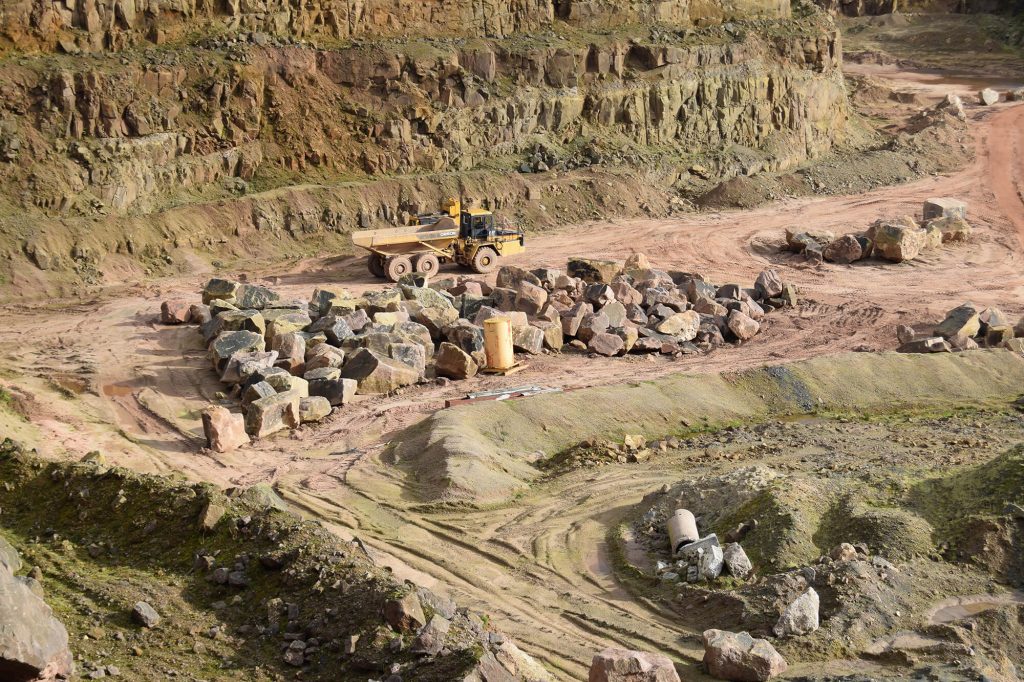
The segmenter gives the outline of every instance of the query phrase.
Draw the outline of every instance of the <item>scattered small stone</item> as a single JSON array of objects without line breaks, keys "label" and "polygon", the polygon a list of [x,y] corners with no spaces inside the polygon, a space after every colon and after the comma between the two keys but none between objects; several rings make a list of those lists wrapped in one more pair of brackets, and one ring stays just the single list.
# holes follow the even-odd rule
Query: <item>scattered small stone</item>
[{"label": "scattered small stone", "polygon": [[148,603],[144,601],[140,601],[135,604],[131,614],[134,621],[146,628],[152,628],[157,626],[161,622],[161,617],[153,607]]}]

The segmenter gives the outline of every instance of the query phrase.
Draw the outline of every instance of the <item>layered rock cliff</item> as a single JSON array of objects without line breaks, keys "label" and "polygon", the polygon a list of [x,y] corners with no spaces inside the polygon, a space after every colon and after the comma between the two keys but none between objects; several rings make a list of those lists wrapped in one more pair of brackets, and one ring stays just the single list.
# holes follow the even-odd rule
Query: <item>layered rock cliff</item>
[{"label": "layered rock cliff", "polygon": [[[497,2],[358,0],[293,3],[188,0],[167,5],[133,0],[5,2],[1,28],[7,55],[0,64],[0,204],[8,263],[28,257],[40,267],[69,269],[76,245],[99,261],[119,248],[129,255],[144,243],[165,254],[177,242],[217,244],[263,227],[283,191],[312,203],[295,234],[347,231],[360,223],[401,222],[403,212],[430,209],[438,193],[483,188],[471,198],[540,223],[594,217],[595,177],[614,189],[637,183],[634,170],[661,168],[664,192],[683,173],[712,177],[786,169],[826,152],[845,132],[847,113],[839,35],[828,18],[805,8],[794,18],[787,3],[765,0],[729,2],[570,0]],[[576,175],[590,183],[567,190],[586,204],[555,217],[536,214],[537,192],[551,180],[548,169]],[[181,214],[221,213],[212,201],[263,207],[228,211],[244,217],[218,221],[212,233],[180,232]],[[367,202],[388,177],[409,189]],[[595,211],[604,215],[639,210],[628,206]]]}]

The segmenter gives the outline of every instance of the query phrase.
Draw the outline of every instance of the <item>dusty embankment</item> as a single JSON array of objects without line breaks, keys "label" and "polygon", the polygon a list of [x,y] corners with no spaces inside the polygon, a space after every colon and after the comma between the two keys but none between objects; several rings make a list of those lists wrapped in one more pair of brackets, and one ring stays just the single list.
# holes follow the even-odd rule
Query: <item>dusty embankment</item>
[{"label": "dusty embankment", "polygon": [[821,412],[861,414],[924,407],[935,409],[1015,399],[1024,380],[1024,360],[1016,353],[1000,350],[954,355],[918,356],[892,353],[836,355],[733,374],[675,375],[656,380],[515,400],[457,406],[439,412],[411,430],[398,435],[393,449],[385,454],[410,475],[407,491],[417,493],[422,500],[487,504],[505,502],[542,474],[533,465],[584,440],[613,439],[636,433],[652,439],[705,429],[718,429],[727,424]]}]

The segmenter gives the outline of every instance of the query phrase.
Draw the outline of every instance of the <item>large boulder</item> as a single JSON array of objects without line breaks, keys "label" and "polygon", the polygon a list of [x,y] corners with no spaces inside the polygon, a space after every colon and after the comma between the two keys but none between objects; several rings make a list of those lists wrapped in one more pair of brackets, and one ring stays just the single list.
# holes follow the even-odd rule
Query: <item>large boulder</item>
[{"label": "large boulder", "polygon": [[980,332],[981,322],[978,310],[970,303],[964,303],[948,312],[945,319],[934,330],[936,335],[949,339],[959,336],[968,337],[974,337]]},{"label": "large boulder", "polygon": [[608,317],[601,312],[596,312],[585,316],[576,333],[576,337],[587,344],[596,335],[607,331],[610,323]]},{"label": "large boulder", "polygon": [[235,294],[235,304],[238,308],[245,309],[255,309],[260,310],[275,302],[280,300],[280,296],[275,292],[263,286],[250,284],[239,284]]},{"label": "large boulder", "polygon": [[[317,333],[322,332],[330,343],[335,345],[339,345],[347,339],[352,338],[355,334],[355,332],[349,323],[349,316],[340,316],[333,314],[323,316],[308,326],[309,333]],[[362,326],[366,326],[369,322],[368,316]],[[360,311],[364,317],[366,312]]]},{"label": "large boulder", "polygon": [[168,300],[161,303],[161,311],[160,320],[162,324],[175,325],[186,323],[191,320],[191,315],[192,305],[187,302],[179,300]]},{"label": "large boulder", "polygon": [[608,357],[620,354],[625,351],[625,340],[617,334],[604,332],[595,335],[588,341],[588,351]]},{"label": "large boulder", "polygon": [[783,658],[767,640],[754,638],[745,632],[735,633],[714,629],[703,632],[703,642],[705,650],[703,661],[710,675],[716,678],[738,682],[764,682],[785,672],[788,666]]},{"label": "large boulder", "polygon": [[272,345],[275,338],[280,335],[302,331],[311,324],[312,320],[307,313],[287,310],[266,311],[263,316],[267,319],[266,334],[267,342]]},{"label": "large boulder", "polygon": [[358,298],[345,289],[340,287],[318,288],[314,290],[309,303],[309,309],[319,317],[330,315],[343,315],[355,310],[360,302]]},{"label": "large boulder", "polygon": [[399,388],[417,383],[422,376],[415,369],[399,361],[364,348],[357,351],[343,367],[341,377],[357,380],[359,394],[387,394]]},{"label": "large boulder", "polygon": [[304,378],[308,381],[310,397],[316,396],[325,397],[332,406],[346,405],[353,400],[358,388],[358,383],[355,379],[340,378],[340,370],[333,368],[321,368],[307,373]]},{"label": "large boulder", "polygon": [[425,287],[403,286],[400,287],[404,296],[407,300],[417,302],[420,306],[441,309],[455,309],[451,297],[432,288]]},{"label": "large boulder", "polygon": [[448,341],[457,346],[470,355],[483,352],[484,348],[484,341],[482,328],[475,326],[467,320],[460,320],[445,330],[445,335]]},{"label": "large boulder", "polygon": [[544,348],[544,341],[545,337],[544,332],[535,326],[527,325],[526,326],[513,329],[513,346],[515,350],[533,355],[540,354]]},{"label": "large boulder", "polygon": [[233,303],[236,299],[236,294],[239,284],[236,282],[219,278],[212,278],[205,286],[202,293],[202,302],[207,305],[216,300],[221,300]]},{"label": "large boulder", "polygon": [[444,645],[446,637],[451,625],[449,620],[440,615],[435,614],[419,633],[412,646],[411,652],[420,654],[433,655],[439,654]]},{"label": "large boulder", "polygon": [[782,637],[808,634],[817,630],[819,626],[819,597],[817,593],[811,586],[784,609],[773,630],[776,636]]},{"label": "large boulder", "polygon": [[740,341],[746,341],[754,337],[760,331],[760,324],[749,316],[737,309],[735,309],[730,312],[727,323],[729,329]]},{"label": "large boulder", "polygon": [[469,354],[454,344],[444,341],[440,346],[435,356],[435,371],[438,376],[459,380],[466,379],[476,375],[479,369],[478,365]]},{"label": "large boulder", "polygon": [[260,438],[270,435],[284,429],[297,428],[301,422],[300,411],[300,401],[302,396],[296,391],[287,391],[253,401],[248,405],[245,420],[246,431],[252,436]]},{"label": "large boulder", "polygon": [[16,577],[4,565],[0,565],[0,658],[0,680],[7,682],[26,682],[70,677],[73,671],[72,655],[69,648],[69,638],[65,627],[54,617],[51,609],[31,588],[27,581]]},{"label": "large boulder", "polygon": [[264,334],[266,330],[266,323],[263,314],[259,311],[247,309],[245,310],[228,310],[220,312],[216,315],[217,322],[217,328],[219,332],[244,330]]},{"label": "large boulder", "polygon": [[548,299],[548,292],[542,287],[525,281],[520,283],[515,301],[515,306],[516,310],[521,311],[530,316],[534,316],[540,313]]},{"label": "large boulder", "polygon": [[535,274],[517,266],[506,265],[499,268],[496,277],[496,286],[514,290],[519,288],[522,283],[528,283],[535,286],[541,286],[542,283],[539,277]]},{"label": "large boulder", "polygon": [[7,540],[0,536],[0,570],[6,570],[13,574],[21,570],[23,564],[17,551]]},{"label": "large boulder", "polygon": [[584,319],[589,315],[593,314],[593,307],[590,303],[580,302],[571,307],[568,311],[561,314],[560,318],[564,336],[575,337],[578,333]]},{"label": "large boulder", "polygon": [[873,252],[881,258],[895,262],[900,262],[912,260],[918,256],[925,243],[925,230],[895,221],[881,221],[872,226],[868,236],[873,241]]},{"label": "large boulder", "polygon": [[818,230],[806,230],[798,228],[786,228],[786,239],[787,247],[791,250],[798,253],[803,252],[809,248],[815,248],[819,250],[834,239],[834,233],[828,231]]},{"label": "large boulder", "polygon": [[950,216],[931,219],[926,224],[926,228],[931,229],[937,229],[941,235],[941,243],[958,242],[966,241],[970,237],[972,230],[970,224],[963,218]]},{"label": "large boulder", "polygon": [[305,370],[308,372],[312,370],[323,368],[340,368],[344,363],[345,357],[345,353],[342,349],[329,345],[325,343],[321,343],[311,347],[307,347],[305,359]]},{"label": "large boulder", "polygon": [[990,106],[999,102],[1000,97],[999,92],[991,88],[984,88],[978,93],[979,103],[985,106]]},{"label": "large boulder", "polygon": [[784,285],[782,278],[776,270],[772,269],[768,269],[761,272],[756,279],[754,286],[758,298],[763,299],[774,297],[781,295]]},{"label": "large boulder", "polygon": [[227,408],[220,406],[212,406],[204,409],[201,415],[204,432],[207,439],[208,447],[213,451],[222,453],[230,451],[249,443],[249,438],[245,429],[245,420],[243,415],[230,412]]},{"label": "large boulder", "polygon": [[966,204],[962,201],[956,199],[945,197],[947,198],[935,198],[927,199],[923,205],[923,218],[925,222],[935,218],[953,218],[966,219]]},{"label": "large boulder", "polygon": [[411,591],[402,597],[389,600],[384,604],[384,620],[395,630],[401,632],[415,632],[422,628],[427,622],[419,597],[415,591]]},{"label": "large boulder", "polygon": [[265,352],[265,340],[262,334],[250,331],[229,331],[220,333],[214,340],[210,348],[210,356],[215,369],[219,372],[223,372],[230,358],[237,353]]},{"label": "large boulder", "polygon": [[292,374],[302,375],[305,371],[306,340],[299,332],[280,334],[275,337],[272,343],[272,348],[278,355],[275,365],[283,368]]},{"label": "large boulder", "polygon": [[320,396],[312,396],[300,399],[299,407],[300,419],[301,423],[319,422],[331,413],[331,404],[327,398]]},{"label": "large boulder", "polygon": [[588,678],[588,682],[679,682],[679,677],[670,658],[661,654],[613,648],[607,648],[594,656]]},{"label": "large boulder", "polygon": [[725,567],[729,574],[735,577],[744,578],[748,577],[753,571],[753,566],[747,555],[740,544],[736,542],[732,542],[725,545],[723,549],[723,559]]},{"label": "large boulder", "polygon": [[855,235],[849,234],[838,237],[827,245],[823,250],[823,256],[824,260],[840,264],[849,264],[854,262],[863,258],[863,249],[861,244]]},{"label": "large boulder", "polygon": [[567,270],[570,277],[575,277],[589,283],[599,283],[610,284],[623,270],[623,264],[617,261],[576,257],[569,259]]},{"label": "large boulder", "polygon": [[655,330],[659,333],[674,337],[679,340],[684,341],[690,341],[695,338],[700,328],[700,314],[691,310],[685,312],[675,313],[666,318],[655,326]]},{"label": "large boulder", "polygon": [[243,351],[232,354],[221,371],[220,380],[225,383],[243,383],[250,379],[254,374],[268,369],[274,366],[279,356],[277,351]]}]

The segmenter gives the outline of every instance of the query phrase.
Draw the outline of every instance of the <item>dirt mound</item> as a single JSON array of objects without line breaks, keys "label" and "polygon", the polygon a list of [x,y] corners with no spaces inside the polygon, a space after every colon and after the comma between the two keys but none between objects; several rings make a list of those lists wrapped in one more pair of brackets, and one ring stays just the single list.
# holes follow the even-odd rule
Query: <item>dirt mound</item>
[{"label": "dirt mound", "polygon": [[[38,574],[56,613],[68,626],[75,655],[87,673],[115,669],[131,679],[151,679],[169,669],[202,678],[221,666],[245,671],[246,679],[271,680],[300,671],[304,679],[366,679],[367,675],[399,673],[407,679],[448,682],[487,668],[515,679],[546,680],[548,676],[510,642],[490,631],[481,618],[430,592],[398,581],[370,559],[360,541],[342,542],[318,524],[302,521],[267,487],[236,490],[227,496],[207,485],[188,485],[166,478],[139,475],[105,466],[98,454],[90,462],[72,465],[43,464],[8,440],[0,446],[0,472],[5,483],[0,490],[4,532]],[[133,622],[132,606],[140,601],[151,605],[144,628]]]},{"label": "dirt mound", "polygon": [[[624,561],[620,576],[672,611],[686,627],[739,629],[770,638],[790,663],[865,656],[894,667],[888,672],[872,671],[871,679],[908,678],[911,670],[949,662],[1002,679],[1014,679],[997,633],[1013,631],[1022,596],[992,584],[1007,577],[997,564],[1021,549],[1016,502],[1020,500],[1020,446],[1005,450],[1005,444],[1020,442],[1022,425],[1014,411],[1005,407],[991,410],[881,415],[876,417],[785,420],[738,426],[681,440],[677,460],[687,464],[671,471],[684,478],[674,487],[647,495],[620,525],[616,541]],[[753,564],[753,573],[686,579],[678,571],[664,527],[669,514],[681,506],[696,514],[701,536],[715,532],[722,543],[738,540]],[[810,587],[820,596],[819,629],[796,638],[779,637],[773,629],[782,610]],[[980,521],[992,526],[983,541],[976,537]],[[829,679],[826,674],[813,673],[805,679]],[[947,679],[948,668],[935,679]]]},{"label": "dirt mound", "polygon": [[533,463],[576,445],[583,439],[620,439],[627,434],[641,434],[650,439],[687,433],[695,428],[720,427],[736,420],[828,410],[886,410],[901,407],[985,402],[1016,397],[1020,379],[1024,379],[1024,359],[1006,351],[982,351],[951,357],[888,354],[849,354],[730,374],[673,376],[649,382],[536,396],[526,399],[459,406],[443,410],[397,437],[388,454],[407,473],[411,490],[422,500],[485,504],[506,498],[542,474]]}]

